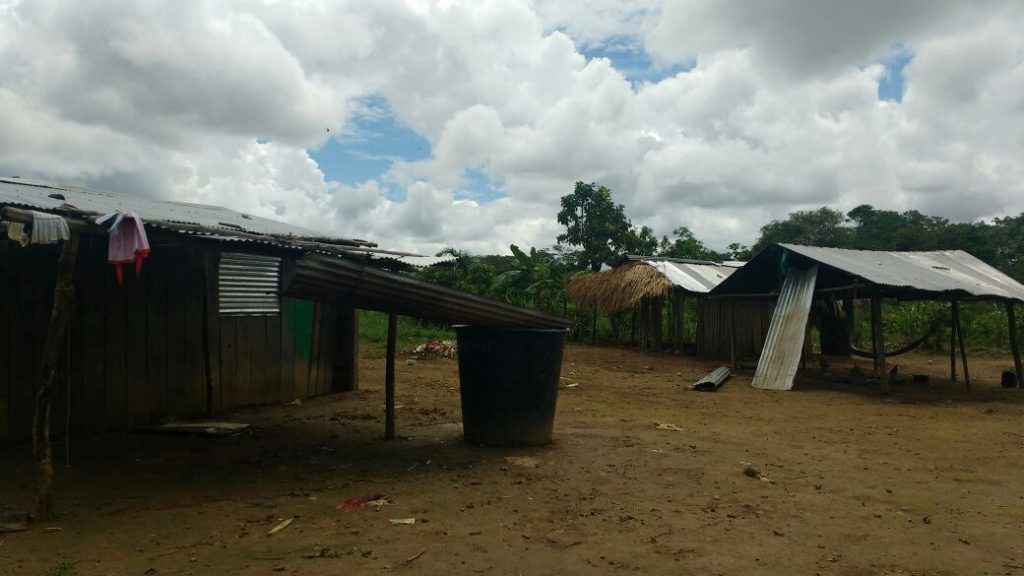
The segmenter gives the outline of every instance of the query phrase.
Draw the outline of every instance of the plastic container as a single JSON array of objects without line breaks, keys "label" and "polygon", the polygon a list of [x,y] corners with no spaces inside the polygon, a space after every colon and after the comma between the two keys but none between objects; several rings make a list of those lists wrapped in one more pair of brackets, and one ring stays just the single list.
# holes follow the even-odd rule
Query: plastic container
[{"label": "plastic container", "polygon": [[566,329],[491,328],[460,325],[454,327],[457,333],[461,399],[465,440],[472,443],[499,446],[524,446],[545,444],[551,442]]}]

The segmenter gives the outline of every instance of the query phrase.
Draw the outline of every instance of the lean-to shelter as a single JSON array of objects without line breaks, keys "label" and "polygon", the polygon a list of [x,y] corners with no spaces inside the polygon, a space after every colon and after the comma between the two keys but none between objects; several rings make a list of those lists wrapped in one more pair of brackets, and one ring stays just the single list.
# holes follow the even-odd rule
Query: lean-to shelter
[{"label": "lean-to shelter", "polygon": [[[54,429],[61,432],[67,420],[73,433],[125,430],[145,423],[212,415],[240,406],[282,402],[357,388],[357,307],[451,323],[520,327],[565,327],[565,320],[421,281],[402,272],[436,260],[382,249],[370,241],[339,237],[219,207],[160,200],[139,195],[126,195],[16,178],[0,178],[0,218],[4,235],[19,238],[20,231],[57,214],[77,241],[69,279],[74,295],[66,332],[56,358]],[[60,271],[58,265],[69,241],[44,244],[6,239],[0,243],[0,442],[28,438]],[[127,265],[119,282],[109,258],[110,224],[96,224],[99,216],[128,211],[140,217],[151,249],[138,271]]]},{"label": "lean-to shelter", "polygon": [[[958,250],[914,252],[866,251],[776,243],[765,248],[743,267],[712,291],[713,295],[732,298],[775,296],[778,301],[753,383],[757,388],[790,389],[801,357],[805,353],[805,338],[812,315],[822,335],[822,349],[831,348],[833,353],[849,353],[849,317],[854,299],[870,299],[872,314],[872,353],[883,390],[889,389],[885,358],[895,353],[886,351],[881,326],[881,299],[886,298],[905,300],[937,300],[951,303],[952,356],[959,345],[966,384],[971,385],[959,321],[958,303],[965,301],[997,301],[1005,303],[1010,321],[1011,344],[1016,374],[1021,375],[1021,364],[1015,328],[1015,303],[1024,301],[1024,285],[968,253]],[[951,377],[955,378],[955,365],[951,364]]]}]

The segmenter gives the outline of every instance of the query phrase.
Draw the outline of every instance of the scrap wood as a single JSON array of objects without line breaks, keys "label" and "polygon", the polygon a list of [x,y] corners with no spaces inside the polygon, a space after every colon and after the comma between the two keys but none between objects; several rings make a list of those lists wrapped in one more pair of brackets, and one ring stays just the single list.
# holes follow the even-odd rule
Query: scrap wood
[{"label": "scrap wood", "polygon": [[295,520],[294,516],[283,521],[274,527],[266,533],[267,537],[274,535],[288,526]]},{"label": "scrap wood", "polygon": [[662,430],[671,431],[684,432],[685,429],[674,424],[670,423],[659,423],[655,422],[654,424],[656,428]]},{"label": "scrap wood", "polygon": [[425,553],[425,549],[421,549],[419,552],[408,558],[403,561],[403,564],[409,564],[416,560],[417,559]]},{"label": "scrap wood", "polygon": [[390,519],[389,521],[391,525],[414,525],[416,522],[416,518],[403,518],[401,519]]}]

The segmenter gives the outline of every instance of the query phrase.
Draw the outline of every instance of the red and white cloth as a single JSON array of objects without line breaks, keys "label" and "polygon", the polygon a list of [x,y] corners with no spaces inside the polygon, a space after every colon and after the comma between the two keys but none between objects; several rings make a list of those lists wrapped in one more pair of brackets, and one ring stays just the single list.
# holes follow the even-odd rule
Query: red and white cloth
[{"label": "red and white cloth", "polygon": [[118,211],[98,218],[95,222],[100,225],[113,218],[114,220],[109,229],[108,254],[108,262],[114,265],[119,285],[123,280],[122,265],[134,263],[136,276],[140,274],[143,262],[150,252],[150,248],[142,220],[138,215],[132,212]]}]

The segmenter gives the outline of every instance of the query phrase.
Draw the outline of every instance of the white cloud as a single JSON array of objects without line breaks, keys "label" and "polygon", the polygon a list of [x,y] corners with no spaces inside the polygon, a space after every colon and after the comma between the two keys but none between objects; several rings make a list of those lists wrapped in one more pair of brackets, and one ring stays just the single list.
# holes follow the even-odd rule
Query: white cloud
[{"label": "white cloud", "polygon": [[[763,4],[738,1],[620,2],[605,0],[582,7],[562,2],[405,2],[211,1],[190,3],[117,2],[0,4],[0,172],[83,183],[163,197],[215,203],[401,249],[432,252],[448,244],[481,252],[502,251],[510,244],[545,246],[555,242],[558,201],[578,179],[608,184],[636,224],[651,224],[660,234],[684,224],[715,246],[752,241],[760,225],[787,212],[827,204],[847,209],[863,202],[894,209],[915,208],[959,220],[1024,211],[1024,7],[1012,0],[966,4],[952,1],[863,2],[791,0]],[[386,99],[397,118],[430,141],[433,155],[423,161],[397,162],[387,174],[357,185],[329,182],[305,150],[347,133],[347,124],[368,95]],[[645,51],[658,65],[696,64],[661,80],[633,84],[607,59],[586,59],[580,52],[610,43]],[[909,53],[903,103],[878,101],[878,82],[887,72],[879,62],[895,53]],[[484,204],[456,199],[467,170],[475,168],[501,183],[506,197]]]}]

